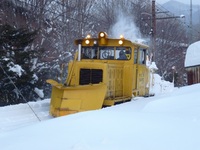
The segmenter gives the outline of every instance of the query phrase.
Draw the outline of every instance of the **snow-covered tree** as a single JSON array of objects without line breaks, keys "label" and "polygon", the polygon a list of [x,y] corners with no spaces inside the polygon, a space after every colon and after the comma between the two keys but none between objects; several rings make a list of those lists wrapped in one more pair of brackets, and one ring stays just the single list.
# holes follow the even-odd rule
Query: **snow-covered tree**
[{"label": "snow-covered tree", "polygon": [[0,96],[1,94],[0,101],[1,105],[14,104],[19,103],[26,102],[26,100],[36,100],[38,97],[34,90],[37,88],[37,81],[36,74],[35,76],[33,65],[34,67],[34,59],[37,58],[38,53],[39,52],[34,49],[32,49],[31,45],[36,36],[37,32],[35,31],[30,31],[26,29],[22,28],[18,29],[9,25],[1,25],[0,28],[0,63],[1,67],[0,69],[2,73],[1,72],[0,79]]}]

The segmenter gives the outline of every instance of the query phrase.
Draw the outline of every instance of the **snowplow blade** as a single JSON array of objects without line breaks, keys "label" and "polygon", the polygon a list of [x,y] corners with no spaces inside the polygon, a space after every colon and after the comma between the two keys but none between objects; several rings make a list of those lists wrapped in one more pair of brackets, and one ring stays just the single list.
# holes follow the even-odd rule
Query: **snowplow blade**
[{"label": "snowplow blade", "polygon": [[86,85],[70,86],[65,86],[51,79],[46,82],[52,85],[52,90],[50,106],[50,112],[52,116],[57,117],[66,115],[74,113],[83,111],[100,109],[102,108],[106,92],[106,84],[103,83]]}]

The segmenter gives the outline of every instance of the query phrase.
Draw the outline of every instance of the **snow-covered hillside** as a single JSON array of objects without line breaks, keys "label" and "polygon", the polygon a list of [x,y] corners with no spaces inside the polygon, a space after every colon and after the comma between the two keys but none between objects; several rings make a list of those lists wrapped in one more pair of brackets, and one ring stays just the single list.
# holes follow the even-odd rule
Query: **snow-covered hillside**
[{"label": "snow-covered hillside", "polygon": [[[199,150],[200,146],[199,142],[200,136],[200,91],[199,93],[200,84],[174,89],[174,91],[156,95],[157,96],[146,98],[137,98],[129,102],[115,106],[106,108],[100,110],[84,112],[62,117],[47,120],[39,122],[32,116],[27,116],[24,114],[15,115],[10,113],[15,108],[12,106],[0,108],[0,116],[1,122],[0,126],[1,130],[5,127],[11,124],[4,118],[8,117],[12,122],[23,120],[28,117],[33,119],[31,125],[1,132],[0,137],[0,144],[2,150],[53,150],[59,149],[72,150],[131,150],[135,149],[140,150]],[[44,116],[45,119],[50,118],[45,107],[43,112],[40,108],[48,106],[48,99],[43,103],[39,102],[30,104],[42,112],[37,116]],[[16,106],[25,110],[22,105]],[[17,118],[18,115],[21,118]],[[2,122],[6,122],[3,125]]]}]

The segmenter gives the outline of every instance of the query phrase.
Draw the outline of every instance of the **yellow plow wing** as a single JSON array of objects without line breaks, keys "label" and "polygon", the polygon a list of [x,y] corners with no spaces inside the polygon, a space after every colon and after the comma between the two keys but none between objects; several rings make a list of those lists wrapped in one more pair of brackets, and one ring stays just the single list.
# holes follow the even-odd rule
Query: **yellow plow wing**
[{"label": "yellow plow wing", "polygon": [[50,107],[50,111],[51,115],[56,117],[74,113],[82,111],[93,110],[99,109],[102,108],[106,92],[106,84],[102,83],[96,84],[87,85],[71,86],[65,86],[51,79],[46,82],[52,85],[52,91]]}]

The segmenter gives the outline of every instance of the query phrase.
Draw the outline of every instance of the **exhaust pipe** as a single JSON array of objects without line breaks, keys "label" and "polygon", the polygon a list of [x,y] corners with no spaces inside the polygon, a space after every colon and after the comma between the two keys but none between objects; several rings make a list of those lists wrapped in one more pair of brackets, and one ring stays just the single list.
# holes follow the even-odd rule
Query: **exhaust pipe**
[{"label": "exhaust pipe", "polygon": [[78,61],[82,60],[81,59],[81,44],[79,42],[78,47]]}]

